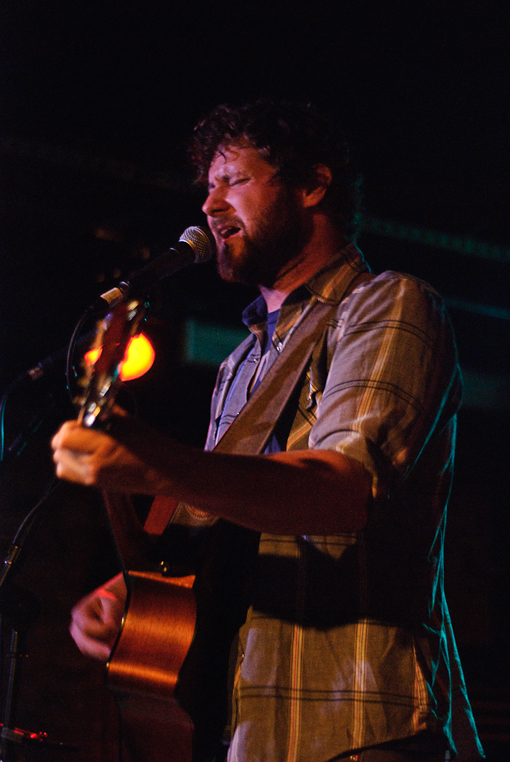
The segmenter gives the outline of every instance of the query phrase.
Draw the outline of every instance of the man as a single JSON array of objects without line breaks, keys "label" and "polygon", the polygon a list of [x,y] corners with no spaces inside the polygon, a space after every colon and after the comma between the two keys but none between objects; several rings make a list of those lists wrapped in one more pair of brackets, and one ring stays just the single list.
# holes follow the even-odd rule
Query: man
[{"label": "man", "polygon": [[[367,761],[444,760],[447,749],[464,761],[480,759],[480,752],[467,701],[442,588],[444,519],[451,480],[456,411],[460,400],[460,380],[452,331],[441,300],[431,288],[416,279],[394,273],[370,274],[354,241],[359,187],[345,147],[329,123],[309,109],[280,104],[261,103],[237,109],[220,107],[196,128],[192,154],[201,180],[210,189],[203,208],[217,246],[218,269],[224,279],[259,286],[261,296],[243,315],[253,335],[221,367],[213,399],[208,441],[204,452],[183,446],[126,418],[121,427],[129,437],[87,430],[75,422],[66,422],[53,440],[58,477],[112,491],[164,495],[181,502],[176,517],[182,523],[218,518],[260,533],[257,564],[251,572],[249,609],[239,633],[239,649],[234,682],[230,762],[324,762],[338,758]],[[301,338],[297,345],[311,342],[304,369],[261,453],[211,452],[276,362],[284,362],[294,335],[315,318],[318,309],[327,310],[319,339]],[[125,585],[120,577],[77,605],[71,631],[82,651],[102,660],[108,657],[124,606]],[[273,388],[287,384],[287,371],[278,377]]]}]

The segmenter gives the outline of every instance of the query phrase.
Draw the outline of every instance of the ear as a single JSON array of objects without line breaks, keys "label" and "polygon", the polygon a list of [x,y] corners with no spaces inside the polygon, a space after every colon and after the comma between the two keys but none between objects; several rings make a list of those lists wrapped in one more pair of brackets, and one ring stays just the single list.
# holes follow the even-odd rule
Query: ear
[{"label": "ear", "polygon": [[301,198],[303,208],[307,208],[317,206],[323,199],[332,181],[332,172],[328,166],[321,164],[315,165],[315,182],[313,187],[306,187],[301,189]]}]

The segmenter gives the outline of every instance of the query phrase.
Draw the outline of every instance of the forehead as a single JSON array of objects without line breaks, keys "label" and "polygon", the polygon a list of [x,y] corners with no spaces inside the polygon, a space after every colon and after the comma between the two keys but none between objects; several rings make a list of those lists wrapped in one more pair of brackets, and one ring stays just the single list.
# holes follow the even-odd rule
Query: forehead
[{"label": "forehead", "polygon": [[270,172],[274,175],[274,169],[263,156],[260,151],[250,144],[220,146],[212,159],[209,169],[209,180],[213,179],[217,176],[223,176],[236,171],[244,169],[259,172]]}]

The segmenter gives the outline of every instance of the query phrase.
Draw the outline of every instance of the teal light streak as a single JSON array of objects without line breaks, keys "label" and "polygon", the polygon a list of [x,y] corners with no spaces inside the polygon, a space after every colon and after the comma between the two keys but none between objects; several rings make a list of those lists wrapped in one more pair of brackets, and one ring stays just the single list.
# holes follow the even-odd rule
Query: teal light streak
[{"label": "teal light streak", "polygon": [[455,235],[416,226],[408,225],[364,215],[361,220],[361,230],[367,232],[399,240],[422,244],[436,248],[440,248],[458,252],[464,255],[510,263],[510,248],[492,244],[465,236]]}]

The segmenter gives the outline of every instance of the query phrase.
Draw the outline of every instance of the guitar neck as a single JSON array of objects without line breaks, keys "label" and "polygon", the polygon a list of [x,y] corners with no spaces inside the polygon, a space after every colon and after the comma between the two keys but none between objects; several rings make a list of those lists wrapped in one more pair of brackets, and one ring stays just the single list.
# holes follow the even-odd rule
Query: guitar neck
[{"label": "guitar neck", "polygon": [[146,571],[153,571],[158,564],[158,560],[155,556],[157,537],[146,532],[136,512],[132,498],[129,494],[120,493],[104,492],[103,495],[107,509],[110,523],[112,529],[119,554],[125,569],[136,569]]}]

